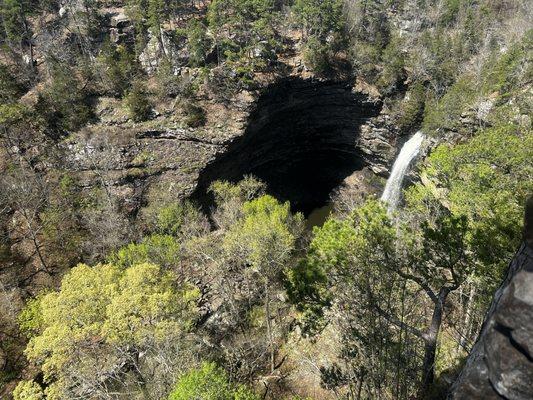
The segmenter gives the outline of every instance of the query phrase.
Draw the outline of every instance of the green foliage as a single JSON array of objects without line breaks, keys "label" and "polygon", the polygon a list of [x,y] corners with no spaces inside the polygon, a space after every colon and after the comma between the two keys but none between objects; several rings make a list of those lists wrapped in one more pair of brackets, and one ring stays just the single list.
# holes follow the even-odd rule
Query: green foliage
[{"label": "green foliage", "polygon": [[443,4],[443,11],[440,18],[440,23],[444,25],[449,25],[455,22],[461,6],[461,0],[445,0]]},{"label": "green foliage", "polygon": [[[484,65],[479,78],[470,74],[463,75],[453,84],[441,98],[432,100],[426,109],[423,124],[424,132],[434,135],[445,130],[459,130],[461,126],[461,114],[474,106],[479,99],[489,95],[494,98],[494,94],[500,103],[513,94],[516,95],[519,90],[528,80],[532,73],[531,67],[527,62],[529,49],[533,39],[533,31],[528,31],[524,37],[504,53],[494,53]],[[439,69],[446,68],[444,63],[450,62],[451,56],[440,55],[447,60],[437,58],[436,63],[440,64]],[[439,80],[439,73],[432,72],[433,80]],[[436,48],[447,48],[445,43],[439,43]],[[496,118],[501,120],[510,118],[506,116]],[[452,72],[448,72],[450,76],[455,74]],[[528,106],[523,108],[528,112]],[[501,123],[497,119],[495,123]]]},{"label": "green foliage", "polygon": [[117,97],[121,97],[126,93],[139,69],[135,57],[133,53],[129,51],[127,47],[121,45],[116,46],[107,41],[103,45],[97,60],[100,64],[101,73],[104,87],[103,91]]},{"label": "green foliage", "polygon": [[17,103],[8,103],[4,104],[0,104],[0,125],[7,127],[27,122],[27,121],[31,116],[31,109],[23,104]]},{"label": "green foliage", "polygon": [[289,300],[296,308],[299,313],[299,320],[303,329],[303,333],[311,335],[321,330],[324,325],[324,310],[331,305],[332,295],[328,289],[328,282],[327,275],[316,257],[311,256],[300,261],[295,267],[286,270],[285,285]]},{"label": "green foliage", "polygon": [[232,226],[226,236],[224,245],[230,254],[235,254],[251,267],[268,279],[274,279],[288,260],[294,247],[298,231],[301,227],[302,215],[293,216],[290,211],[289,203],[281,204],[271,196],[265,195],[243,204],[243,218]]},{"label": "green foliage", "polygon": [[13,400],[44,400],[45,398],[44,391],[40,385],[33,381],[20,381],[16,387],[13,392]]},{"label": "green foliage", "polygon": [[4,0],[0,8],[1,18],[3,27],[7,40],[18,45],[19,45],[25,35],[24,25],[25,23],[25,17],[24,0]]},{"label": "green foliage", "polygon": [[147,90],[144,84],[140,79],[136,79],[132,84],[132,86],[125,98],[125,103],[128,109],[129,114],[133,121],[137,122],[141,122],[149,119],[152,113],[152,104],[150,100],[148,95]]},{"label": "green foliage", "polygon": [[218,367],[213,363],[203,363],[200,368],[192,370],[180,377],[167,400],[189,400],[193,399],[212,400],[257,400],[260,398],[243,385],[235,385],[230,382],[224,370]]},{"label": "green foliage", "polygon": [[207,35],[207,30],[204,24],[200,21],[196,19],[191,19],[187,26],[187,34],[189,54],[189,61],[191,66],[196,67],[204,65],[207,55],[207,54],[211,47],[211,43]]},{"label": "green foliage", "polygon": [[167,5],[169,2],[162,0],[148,0],[147,3],[148,4],[147,11],[147,21],[152,33],[159,37],[160,32],[163,21],[165,21],[169,11]]},{"label": "green foliage", "polygon": [[[219,57],[224,56],[229,60],[246,62],[255,57],[257,47],[266,43],[272,43],[274,38],[273,23],[275,4],[274,0],[215,0],[210,3],[207,18],[209,27],[215,32],[217,51]],[[261,52],[258,58],[271,57],[271,52]]]},{"label": "green foliage", "polygon": [[406,132],[413,131],[421,122],[423,117],[426,95],[426,90],[424,86],[421,82],[415,82],[410,88],[408,94],[410,98],[400,105],[399,110],[396,116],[396,123],[401,132]]},{"label": "green foliage", "polygon": [[0,101],[2,104],[9,103],[15,101],[22,93],[22,87],[17,81],[14,75],[6,65],[0,64]]},{"label": "green foliage", "polygon": [[446,130],[454,130],[459,128],[461,122],[460,117],[463,112],[468,106],[473,104],[478,95],[478,93],[470,77],[464,77],[457,81],[446,93],[440,100],[431,102],[426,108],[426,112],[424,116],[423,124],[423,128],[426,133],[436,135],[439,131]]},{"label": "green foliage", "polygon": [[136,264],[145,263],[152,263],[167,268],[171,268],[176,266],[180,260],[181,248],[180,244],[174,236],[154,234],[149,236],[144,237],[140,243],[132,243],[120,249],[109,257],[110,262],[120,267],[126,268]]},{"label": "green foliage", "polygon": [[378,84],[379,87],[386,89],[393,87],[401,80],[405,78],[404,68],[405,62],[402,46],[403,44],[400,37],[394,36],[383,50],[381,56],[383,67]]},{"label": "green foliage", "polygon": [[241,203],[252,200],[253,199],[264,193],[265,187],[264,183],[261,182],[252,177],[248,176],[236,184],[225,181],[216,181],[211,186],[209,191],[213,193],[216,202],[218,206],[223,206],[224,203],[230,202],[234,199]]},{"label": "green foliage", "polygon": [[316,1],[318,0],[297,0],[294,4],[293,9],[296,20],[307,34],[304,51],[304,62],[310,69],[319,74],[325,74],[332,68],[334,55],[345,46],[342,33],[344,25],[344,21],[342,11],[342,1],[338,0]]},{"label": "green foliage", "polygon": [[531,49],[533,46],[533,29],[530,29],[521,40],[516,43],[507,51],[502,55],[493,54],[491,60],[485,64],[482,74],[482,89],[484,93],[500,92],[502,96],[509,96],[511,92],[517,90],[533,76],[533,68],[530,63],[531,53]]},{"label": "green foliage", "polygon": [[54,64],[52,68],[52,79],[41,94],[39,98],[39,102],[36,107],[52,129],[62,131],[73,131],[77,130],[86,124],[93,116],[93,111],[89,101],[88,94],[84,89],[84,85],[78,78],[74,70],[62,64]]},{"label": "green foliage", "polygon": [[36,335],[41,331],[43,324],[42,314],[41,307],[41,302],[42,296],[38,296],[37,298],[31,299],[27,302],[25,306],[20,313],[18,317],[19,329],[26,337],[30,338]]},{"label": "green foliage", "polygon": [[344,26],[344,21],[342,11],[344,3],[340,0],[296,0],[293,7],[294,12],[298,21],[306,32],[311,36],[323,39],[329,34],[341,32]]},{"label": "green foliage", "polygon": [[[32,337],[25,352],[29,359],[40,363],[43,372],[49,398],[61,398],[84,397],[84,385],[88,382],[96,383],[109,373],[127,373],[119,370],[125,366],[121,360],[124,355],[144,353],[143,359],[131,358],[135,369],[142,374],[145,362],[149,363],[151,357],[166,357],[166,363],[179,356],[171,347],[165,351],[165,345],[173,341],[178,344],[181,338],[190,328],[196,314],[195,302],[199,292],[188,285],[178,285],[172,275],[162,272],[158,266],[151,264],[138,264],[126,269],[111,265],[99,265],[95,267],[80,265],[74,268],[63,278],[60,291],[46,294],[40,301],[41,334]],[[155,345],[156,354],[150,354]]]},{"label": "green foliage", "polygon": [[319,74],[323,74],[327,72],[330,68],[330,47],[326,44],[322,43],[318,38],[314,37],[310,37],[306,42],[303,57],[306,66],[315,72]]},{"label": "green foliage", "polygon": [[533,189],[531,178],[533,171],[531,160],[531,150],[533,146],[533,134],[530,130],[524,131],[511,124],[483,130],[468,142],[454,146],[441,145],[429,157],[423,172],[435,186],[425,186],[418,184],[408,191],[408,202],[419,209],[426,209],[434,203],[435,199],[447,205],[454,215],[467,215],[470,226],[468,237],[482,268],[480,273],[486,277],[490,276],[493,283],[499,282],[502,273],[520,240],[520,230],[526,197]]}]

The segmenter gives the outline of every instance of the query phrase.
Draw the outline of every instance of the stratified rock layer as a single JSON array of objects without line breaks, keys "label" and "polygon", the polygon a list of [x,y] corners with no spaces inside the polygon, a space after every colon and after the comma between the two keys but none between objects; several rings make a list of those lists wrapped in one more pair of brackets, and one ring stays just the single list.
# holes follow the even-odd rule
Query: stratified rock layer
[{"label": "stratified rock layer", "polygon": [[503,399],[512,400],[533,400],[533,202],[530,200],[526,217],[525,239],[511,263],[506,279],[496,293],[480,335],[470,355],[464,368],[452,389],[449,400]]}]

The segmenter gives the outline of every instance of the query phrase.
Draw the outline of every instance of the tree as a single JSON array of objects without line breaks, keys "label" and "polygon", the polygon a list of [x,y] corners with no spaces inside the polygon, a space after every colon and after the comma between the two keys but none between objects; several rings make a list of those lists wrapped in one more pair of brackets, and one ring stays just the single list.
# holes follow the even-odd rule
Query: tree
[{"label": "tree", "polygon": [[44,391],[40,385],[33,381],[21,381],[17,386],[13,392],[13,396],[14,400],[44,400],[45,398]]},{"label": "tree", "polygon": [[190,359],[191,354],[194,350],[193,342],[188,338],[188,333],[196,317],[196,302],[198,290],[189,285],[176,283],[174,277],[152,264],[137,264],[124,270],[112,264],[92,266],[82,265],[75,267],[64,277],[59,291],[46,294],[39,302],[40,317],[38,333],[30,339],[26,352],[28,358],[40,364],[47,384],[46,393],[48,399],[63,399],[77,397],[113,398],[113,392],[136,393],[147,399],[151,396],[158,398],[166,394],[174,377]]},{"label": "tree", "polygon": [[438,147],[427,160],[423,169],[424,183],[418,183],[407,191],[407,201],[411,208],[422,211],[445,205],[454,216],[465,215],[468,220],[467,240],[472,248],[480,278],[485,282],[481,289],[492,297],[492,291],[501,279],[508,262],[521,240],[520,232],[516,227],[521,225],[525,202],[533,187],[530,177],[533,171],[530,159],[530,150],[533,145],[533,135],[531,131],[506,122],[497,126],[479,131],[475,137],[464,143],[453,146],[444,144]]},{"label": "tree", "polygon": [[281,204],[275,199],[269,195],[265,195],[243,204],[243,217],[229,229],[224,240],[224,246],[228,255],[237,260],[247,269],[252,276],[256,276],[262,288],[262,294],[265,310],[265,322],[269,344],[270,360],[270,367],[272,373],[275,369],[275,347],[272,323],[271,301],[276,285],[280,283],[281,273],[290,259],[302,226],[302,215],[293,216],[290,212],[289,203]]},{"label": "tree", "polygon": [[105,41],[102,47],[98,59],[102,76],[103,88],[104,93],[108,93],[114,96],[120,97],[124,95],[130,87],[135,75],[139,72],[137,61],[133,54],[129,51],[127,47],[121,45],[117,46],[112,45],[109,41]]},{"label": "tree", "polygon": [[[330,220],[322,228],[317,229],[310,250],[310,256],[325,267],[331,287],[342,294],[334,298],[335,306],[340,307],[338,317],[347,323],[347,335],[359,336],[359,347],[372,352],[372,346],[391,346],[400,334],[411,335],[424,343],[424,362],[419,366],[421,373],[421,392],[425,394],[433,382],[437,342],[443,319],[443,314],[449,294],[459,288],[472,271],[472,265],[468,256],[468,246],[466,238],[467,222],[463,216],[455,217],[443,210],[441,214],[431,218],[423,217],[411,221],[411,226],[405,225],[395,226],[386,213],[384,206],[372,199],[354,211],[349,220],[341,221]],[[418,327],[420,323],[417,319],[411,320],[401,312],[398,317],[398,306],[404,303],[405,289],[416,287],[414,292],[424,293],[424,301],[433,307],[431,316],[424,316],[423,328]],[[380,354],[378,371],[389,351],[376,350]],[[366,322],[376,318],[381,322],[373,328]],[[361,381],[368,372],[361,370],[355,373]],[[382,339],[376,342],[370,340],[378,331]],[[379,379],[379,374],[375,383],[380,386]],[[389,332],[384,337],[384,328]]]},{"label": "tree", "polygon": [[130,116],[135,122],[141,122],[147,120],[150,116],[152,112],[152,104],[149,99],[145,86],[140,79],[136,79],[133,83],[131,89],[128,93],[125,98],[126,105],[128,108]]},{"label": "tree", "polygon": [[26,0],[4,0],[0,8],[0,14],[4,32],[7,43],[13,51],[22,53],[26,45],[28,49],[28,60],[25,64],[29,64],[31,69],[33,70],[34,59],[33,46],[31,40],[32,33],[29,28],[27,18],[32,6],[31,4],[27,4]]},{"label": "tree", "polygon": [[343,7],[343,2],[339,0],[296,0],[293,9],[296,15],[298,21],[307,35],[313,36],[323,40],[329,34],[342,31],[344,24],[342,11]]},{"label": "tree", "polygon": [[52,81],[39,96],[39,102],[36,107],[40,113],[48,123],[49,127],[55,134],[67,131],[76,131],[87,123],[93,116],[93,111],[88,99],[87,93],[84,89],[83,85],[77,77],[73,69],[63,64],[57,63],[52,66]]},{"label": "tree", "polygon": [[343,8],[343,2],[339,0],[329,0],[325,1],[317,0],[298,0],[294,3],[293,10],[297,21],[305,34],[305,41],[304,60],[309,68],[317,73],[322,74],[327,72],[331,65],[331,60],[336,53],[345,47],[343,32],[344,27]]},{"label": "tree", "polygon": [[197,369],[190,370],[179,378],[173,390],[167,400],[188,400],[192,399],[213,400],[259,400],[259,397],[243,385],[235,385],[230,382],[224,370],[218,367],[213,363],[204,363]]},{"label": "tree", "polygon": [[[210,3],[208,13],[208,22],[209,26],[215,33],[215,39],[219,60],[223,56],[234,59],[247,58],[249,59],[254,58],[254,47],[262,43],[268,45],[274,35],[272,28],[272,19],[274,15],[275,3],[273,0],[215,0]],[[268,51],[263,55],[269,55]]]},{"label": "tree", "polygon": [[196,19],[191,19],[187,26],[187,40],[188,38],[189,60],[191,66],[195,67],[202,66],[206,59],[208,51],[211,47],[211,43],[207,36],[207,31],[205,25],[200,21]]}]

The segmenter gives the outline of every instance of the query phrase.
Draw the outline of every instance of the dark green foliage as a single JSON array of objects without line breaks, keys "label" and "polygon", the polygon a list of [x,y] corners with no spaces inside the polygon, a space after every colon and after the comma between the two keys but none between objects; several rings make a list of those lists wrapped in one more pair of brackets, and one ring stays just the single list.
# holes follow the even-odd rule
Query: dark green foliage
[{"label": "dark green foliage", "polygon": [[324,312],[331,303],[332,295],[328,290],[328,280],[325,272],[311,252],[308,257],[302,260],[294,267],[286,271],[286,288],[289,300],[301,314],[299,319],[304,333],[312,335],[318,333],[325,325]]},{"label": "dark green foliage", "polygon": [[25,34],[25,27],[26,21],[24,0],[3,0],[0,10],[3,28],[6,39],[10,42],[19,45]]},{"label": "dark green foliage", "polygon": [[416,129],[421,122],[423,117],[426,94],[426,87],[420,82],[416,82],[410,86],[408,94],[410,98],[400,105],[399,110],[396,116],[397,120],[396,123],[401,132],[408,132]]},{"label": "dark green foliage", "polygon": [[424,131],[430,134],[434,134],[439,131],[456,129],[461,125],[460,116],[467,107],[472,104],[478,93],[470,77],[466,77],[457,81],[446,93],[439,101],[434,100],[428,104],[424,117],[423,126]]},{"label": "dark green foliage", "polygon": [[[227,58],[233,61],[248,61],[256,57],[257,50],[266,44],[270,47],[274,41],[273,23],[275,4],[274,0],[213,0],[209,6],[208,15],[208,25],[215,32],[216,40],[217,54],[219,58]],[[269,58],[272,54],[268,51],[259,53],[259,58]]]},{"label": "dark green foliage", "polygon": [[106,41],[102,47],[99,57],[101,65],[102,75],[104,87],[102,88],[104,92],[117,97],[123,96],[128,90],[135,75],[139,73],[139,69],[134,55],[126,46],[116,46]]},{"label": "dark green foliage", "polygon": [[402,40],[398,37],[393,37],[383,50],[381,56],[383,67],[380,78],[377,83],[379,87],[385,90],[393,88],[405,78],[404,68],[405,64],[405,57],[402,48]]},{"label": "dark green foliage", "polygon": [[440,23],[444,25],[450,25],[455,21],[460,10],[461,4],[461,0],[445,0],[443,3],[443,11],[440,19]]},{"label": "dark green foliage", "polygon": [[141,122],[149,119],[152,113],[152,104],[150,100],[148,95],[147,90],[144,84],[140,79],[136,79],[132,84],[132,86],[125,98],[125,103],[128,109],[130,117],[136,122]]},{"label": "dark green foliage", "polygon": [[16,78],[10,69],[6,65],[0,64],[0,103],[7,103],[15,101],[23,92],[23,87],[18,83]]},{"label": "dark green foliage", "polygon": [[330,47],[326,44],[322,43],[318,38],[314,37],[310,37],[306,43],[304,52],[303,56],[305,64],[309,68],[313,71],[319,74],[323,74],[327,72],[331,67],[330,62]]},{"label": "dark green foliage", "polygon": [[304,59],[306,66],[318,74],[324,74],[328,72],[333,68],[335,55],[346,47],[343,34],[344,22],[342,11],[342,1],[336,0],[319,1],[317,0],[297,0],[293,7],[296,18],[302,29],[306,33],[304,53]]},{"label": "dark green foliage", "polygon": [[85,125],[93,116],[93,111],[90,101],[89,94],[85,89],[86,82],[81,82],[73,68],[60,64],[53,64],[51,74],[51,81],[42,92],[36,107],[38,111],[44,118],[48,124],[49,128],[56,132],[75,131]]},{"label": "dark green foliage", "polygon": [[296,0],[293,7],[297,20],[308,35],[323,39],[333,33],[338,33],[342,31],[344,27],[344,21],[342,12],[343,2],[340,0]]},{"label": "dark green foliage", "polygon": [[186,102],[184,106],[184,110],[186,114],[186,118],[185,123],[190,127],[197,127],[205,125],[207,119],[207,115],[205,110],[200,106],[196,105],[191,102]]},{"label": "dark green foliage", "polygon": [[200,21],[196,19],[192,19],[188,24],[187,29],[187,36],[189,53],[189,61],[192,67],[203,66],[206,60],[207,54],[211,47],[211,43],[208,37],[205,25]]}]

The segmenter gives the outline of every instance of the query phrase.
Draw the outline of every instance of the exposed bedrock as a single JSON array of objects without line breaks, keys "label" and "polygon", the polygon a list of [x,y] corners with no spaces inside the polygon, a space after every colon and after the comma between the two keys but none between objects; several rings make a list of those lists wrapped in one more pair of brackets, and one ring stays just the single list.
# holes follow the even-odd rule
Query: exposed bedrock
[{"label": "exposed bedrock", "polygon": [[527,206],[524,241],[511,263],[505,280],[495,295],[479,337],[461,373],[453,387],[449,400],[490,400],[495,399],[518,400],[533,400],[533,197]]},{"label": "exposed bedrock", "polygon": [[[269,193],[284,201],[289,200],[294,209],[306,213],[324,204],[332,191],[350,174],[372,163],[371,158],[378,153],[362,147],[363,142],[362,127],[366,124],[367,131],[369,120],[380,115],[381,103],[370,100],[365,94],[354,92],[350,84],[339,82],[327,82],[289,78],[268,86],[254,105],[249,117],[244,134],[238,137],[205,168],[200,174],[196,195],[205,202],[210,203],[206,193],[209,186],[215,180],[239,181],[243,176],[252,174],[267,184]],[[387,152],[391,147],[384,141],[383,147]],[[374,142],[379,151],[379,143]]]}]

